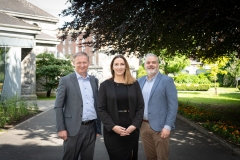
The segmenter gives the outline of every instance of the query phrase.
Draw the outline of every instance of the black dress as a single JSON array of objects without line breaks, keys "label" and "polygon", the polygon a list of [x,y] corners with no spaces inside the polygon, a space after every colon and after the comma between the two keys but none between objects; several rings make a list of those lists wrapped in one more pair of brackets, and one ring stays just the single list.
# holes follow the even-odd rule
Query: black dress
[{"label": "black dress", "polygon": [[[136,160],[138,156],[134,153],[137,153],[138,148],[139,130],[137,129],[127,136],[121,136],[113,131],[114,130],[108,131],[105,127],[104,130],[104,137],[105,145],[107,149],[110,159],[111,160]],[[114,81],[114,85],[117,99],[117,106],[119,111],[128,110],[129,110],[128,95],[127,85],[126,85],[122,83],[115,83]],[[115,124],[126,128],[127,128],[132,124],[129,116],[129,112],[118,112],[119,117],[120,121],[120,124]]]}]

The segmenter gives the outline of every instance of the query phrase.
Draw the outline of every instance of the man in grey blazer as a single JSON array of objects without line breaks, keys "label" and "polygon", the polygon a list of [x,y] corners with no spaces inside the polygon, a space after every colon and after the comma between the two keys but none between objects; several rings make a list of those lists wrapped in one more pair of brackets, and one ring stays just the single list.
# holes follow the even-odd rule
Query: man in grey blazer
[{"label": "man in grey blazer", "polygon": [[169,138],[171,130],[175,127],[174,123],[175,123],[178,107],[177,91],[172,78],[162,74],[159,71],[159,61],[157,56],[151,53],[146,55],[144,67],[147,72],[147,76],[142,77],[138,80],[143,94],[145,106],[144,113],[143,122],[140,130],[140,134],[142,141],[145,153],[147,160],[168,160],[169,144]]},{"label": "man in grey blazer", "polygon": [[82,160],[92,160],[93,158],[94,149],[96,137],[101,133],[101,124],[99,119],[97,115],[97,103],[98,81],[95,77],[88,75],[87,72],[89,64],[89,59],[88,55],[84,52],[77,52],[73,57],[73,64],[75,68],[75,72],[71,74],[61,78],[59,84],[57,91],[57,95],[54,108],[55,110],[58,136],[65,141],[63,142],[64,150],[63,160],[78,160],[79,157]]}]

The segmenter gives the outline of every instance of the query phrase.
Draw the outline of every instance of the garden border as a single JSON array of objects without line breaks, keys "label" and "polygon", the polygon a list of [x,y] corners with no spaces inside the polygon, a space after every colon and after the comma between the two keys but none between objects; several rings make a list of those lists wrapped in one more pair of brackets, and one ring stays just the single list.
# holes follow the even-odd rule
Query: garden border
[{"label": "garden border", "polygon": [[240,148],[237,147],[228,142],[222,138],[221,138],[213,133],[213,132],[207,130],[199,125],[198,125],[195,123],[182,116],[179,114],[178,113],[177,118],[183,121],[196,129],[202,133],[206,135],[212,139],[216,141],[222,145],[233,151],[233,152],[239,156],[240,156]]}]

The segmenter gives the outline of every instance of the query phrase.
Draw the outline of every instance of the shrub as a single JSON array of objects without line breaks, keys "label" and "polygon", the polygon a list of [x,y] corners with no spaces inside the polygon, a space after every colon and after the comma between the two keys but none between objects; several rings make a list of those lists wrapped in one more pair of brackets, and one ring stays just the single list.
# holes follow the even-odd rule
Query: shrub
[{"label": "shrub", "polygon": [[[211,87],[215,87],[215,83],[211,83],[210,86]],[[217,87],[221,86],[220,85],[217,81],[216,86]]]},{"label": "shrub", "polygon": [[174,84],[176,85],[176,89],[179,91],[205,91],[209,90],[210,86],[207,84]]},{"label": "shrub", "polygon": [[209,84],[211,83],[208,79],[204,74],[195,75],[185,74],[180,74],[174,78],[175,83],[183,84],[187,84],[191,83],[196,84]]},{"label": "shrub", "polygon": [[5,124],[9,124],[13,122],[15,122],[31,114],[35,114],[39,112],[38,108],[37,103],[30,103],[24,100],[17,97],[10,97],[12,98],[5,99],[1,101],[0,102],[0,127],[4,127]]}]

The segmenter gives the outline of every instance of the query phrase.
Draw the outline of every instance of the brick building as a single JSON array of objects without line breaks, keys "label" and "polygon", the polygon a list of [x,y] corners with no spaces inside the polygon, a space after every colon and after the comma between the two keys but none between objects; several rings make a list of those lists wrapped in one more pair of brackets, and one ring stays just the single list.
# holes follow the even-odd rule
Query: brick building
[{"label": "brick building", "polygon": [[83,46],[79,46],[79,42],[82,41],[82,42],[87,41],[91,41],[93,37],[88,37],[87,39],[83,40],[81,40],[82,38],[81,34],[76,40],[77,41],[72,41],[70,36],[68,36],[66,40],[59,42],[61,43],[57,45],[57,49],[58,53],[62,53],[64,55],[68,57],[69,56],[72,54],[75,54],[76,52],[83,51],[87,53],[89,55],[90,59],[90,64],[91,66],[95,66],[98,65],[98,56],[97,52],[94,52],[93,54],[93,47]]}]

